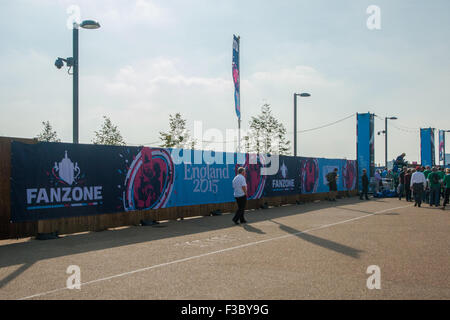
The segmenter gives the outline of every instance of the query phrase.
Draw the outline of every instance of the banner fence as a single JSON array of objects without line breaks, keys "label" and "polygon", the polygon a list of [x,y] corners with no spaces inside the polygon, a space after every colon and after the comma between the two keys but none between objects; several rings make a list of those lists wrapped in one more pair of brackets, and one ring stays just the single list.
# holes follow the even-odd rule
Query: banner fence
[{"label": "banner fence", "polygon": [[[53,143],[26,144],[13,141],[11,145],[11,222],[33,221],[120,212],[217,203],[233,202],[232,180],[236,174],[238,167],[242,166],[246,168],[249,199],[300,194],[307,194],[328,192],[327,173],[338,168],[338,191],[352,190],[356,189],[356,161],[352,160],[280,156],[277,163],[263,164],[257,155],[208,151],[137,147],[89,145],[77,144]],[[262,175],[260,170],[272,166],[276,169],[272,175]]]},{"label": "banner fence", "polygon": [[432,128],[421,128],[420,131],[420,135],[421,157],[421,165],[424,166],[434,166],[435,164],[435,148],[434,129]]}]

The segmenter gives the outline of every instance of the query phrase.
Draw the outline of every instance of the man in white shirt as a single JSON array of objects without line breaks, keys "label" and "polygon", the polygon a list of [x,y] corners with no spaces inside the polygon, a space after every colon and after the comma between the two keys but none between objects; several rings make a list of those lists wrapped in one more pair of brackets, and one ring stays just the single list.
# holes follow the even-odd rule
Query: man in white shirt
[{"label": "man in white shirt", "polygon": [[422,194],[425,188],[426,184],[426,180],[425,176],[421,170],[422,170],[420,166],[416,167],[416,171],[412,174],[410,183],[410,187],[414,194],[415,203],[414,207],[415,206],[421,207],[422,199]]},{"label": "man in white shirt", "polygon": [[245,168],[241,167],[238,169],[238,173],[234,179],[232,183],[234,191],[234,196],[236,200],[238,205],[238,209],[232,221],[236,224],[242,223],[248,222],[244,218],[244,211],[246,206],[247,196],[247,185],[245,175]]}]

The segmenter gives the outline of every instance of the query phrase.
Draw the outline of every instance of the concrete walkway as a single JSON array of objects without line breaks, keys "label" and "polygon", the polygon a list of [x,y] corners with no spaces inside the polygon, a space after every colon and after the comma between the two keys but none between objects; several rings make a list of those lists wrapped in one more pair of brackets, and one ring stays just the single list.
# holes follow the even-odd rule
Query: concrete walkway
[{"label": "concrete walkway", "polygon": [[[57,240],[39,241],[29,239],[0,241],[0,299],[266,299],[450,299],[450,212],[428,207],[416,208],[410,203],[396,199],[384,199],[361,201],[357,198],[341,199],[337,203],[325,202],[286,206],[245,212],[248,224],[236,226],[231,222],[232,214],[161,223],[158,227],[130,227],[107,231],[66,236]],[[70,265],[80,266],[81,275],[81,289],[67,290],[66,283],[69,276],[66,272]],[[367,289],[368,266],[379,267],[381,289]]]}]

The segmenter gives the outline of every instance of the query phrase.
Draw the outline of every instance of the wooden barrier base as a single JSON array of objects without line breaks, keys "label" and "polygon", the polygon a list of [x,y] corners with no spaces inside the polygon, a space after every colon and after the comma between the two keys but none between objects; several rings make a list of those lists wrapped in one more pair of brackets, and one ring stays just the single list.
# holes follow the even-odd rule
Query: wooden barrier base
[{"label": "wooden barrier base", "polygon": [[[204,216],[210,216],[212,212],[218,212],[222,213],[233,212],[237,209],[235,202],[227,202],[229,203],[199,205],[182,207],[165,208],[161,209],[145,211],[138,211],[77,217],[52,220],[44,220],[38,221],[37,233],[51,233],[57,230],[61,234],[70,234],[88,231],[102,231],[111,228],[126,226],[138,226],[142,225],[142,221],[150,221],[175,220],[191,217]],[[258,209],[291,204],[300,204],[319,200],[323,200],[327,197],[327,193],[298,195],[265,198],[254,200],[249,200],[247,204],[247,209]],[[357,195],[357,191],[339,192],[338,196],[344,197]]]},{"label": "wooden barrier base", "polygon": [[36,240],[52,240],[60,238],[58,232],[59,231],[54,231],[56,232],[46,233],[38,233],[36,237]]},{"label": "wooden barrier base", "polygon": [[140,225],[143,226],[152,226],[159,225],[160,223],[154,220],[148,221],[150,220],[141,220],[141,221]]}]

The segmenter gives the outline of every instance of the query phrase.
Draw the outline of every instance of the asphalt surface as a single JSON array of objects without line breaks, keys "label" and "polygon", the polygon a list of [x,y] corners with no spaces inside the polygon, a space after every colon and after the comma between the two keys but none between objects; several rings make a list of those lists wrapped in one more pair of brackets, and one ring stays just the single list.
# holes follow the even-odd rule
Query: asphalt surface
[{"label": "asphalt surface", "polygon": [[[301,205],[293,205],[246,212],[247,224],[236,226],[231,222],[232,214],[164,222],[156,227],[129,227],[106,231],[65,236],[56,240],[39,241],[31,239],[0,241],[0,299],[233,299],[450,299],[450,212],[428,207],[416,208],[410,203],[396,199],[361,201],[357,198],[346,198],[333,203],[324,201]],[[67,268],[72,265],[80,266],[81,289],[67,289]],[[381,289],[369,289],[367,268],[374,265],[379,268]]]}]

